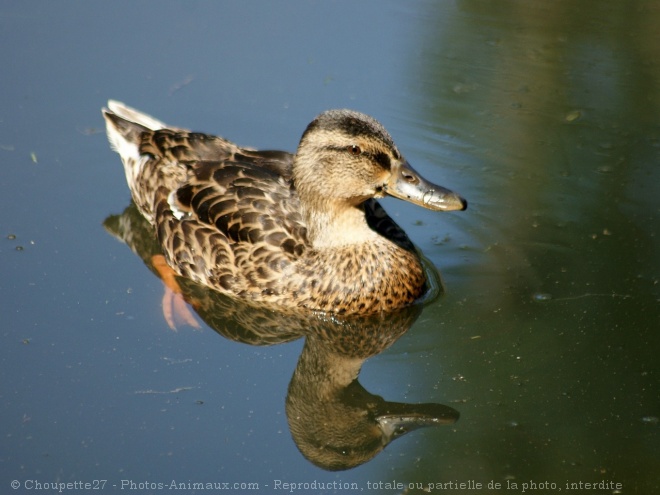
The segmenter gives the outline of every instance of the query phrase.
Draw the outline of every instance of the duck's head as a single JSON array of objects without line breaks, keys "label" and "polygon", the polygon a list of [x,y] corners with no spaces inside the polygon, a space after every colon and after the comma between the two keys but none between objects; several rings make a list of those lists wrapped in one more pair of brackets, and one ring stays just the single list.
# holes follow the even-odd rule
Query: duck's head
[{"label": "duck's head", "polygon": [[308,202],[325,202],[356,206],[371,198],[378,198],[389,195],[435,211],[465,210],[467,201],[457,194],[441,186],[429,182],[413,169],[401,154],[389,134],[381,124],[367,115],[349,110],[330,110],[321,114],[309,124],[301,139],[294,164],[294,179],[301,198]]}]

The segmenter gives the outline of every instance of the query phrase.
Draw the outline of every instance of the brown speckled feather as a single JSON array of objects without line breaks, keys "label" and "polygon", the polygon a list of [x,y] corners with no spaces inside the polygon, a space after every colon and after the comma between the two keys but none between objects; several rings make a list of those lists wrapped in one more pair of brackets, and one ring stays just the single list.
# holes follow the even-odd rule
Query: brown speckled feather
[{"label": "brown speckled feather", "polygon": [[[105,114],[110,142],[122,157],[129,186],[138,209],[156,227],[157,235],[169,264],[181,275],[225,293],[255,301],[339,313],[368,313],[390,310],[410,304],[424,293],[426,280],[420,259],[406,235],[372,198],[382,196],[393,181],[390,161],[402,161],[400,154],[381,125],[364,115],[346,111],[332,116],[338,123],[323,124],[322,116],[309,125],[296,155],[280,151],[258,151],[239,147],[223,138],[166,127],[160,122],[114,101]],[[410,183],[407,167],[400,175]]]}]

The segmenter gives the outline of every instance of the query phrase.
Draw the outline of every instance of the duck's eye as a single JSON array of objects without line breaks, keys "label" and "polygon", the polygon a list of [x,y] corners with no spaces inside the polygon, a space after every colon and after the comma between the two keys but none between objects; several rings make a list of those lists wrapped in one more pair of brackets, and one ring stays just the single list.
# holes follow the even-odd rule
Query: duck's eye
[{"label": "duck's eye", "polygon": [[360,147],[357,145],[351,145],[347,147],[348,151],[354,156],[356,156],[360,155],[362,151]]}]

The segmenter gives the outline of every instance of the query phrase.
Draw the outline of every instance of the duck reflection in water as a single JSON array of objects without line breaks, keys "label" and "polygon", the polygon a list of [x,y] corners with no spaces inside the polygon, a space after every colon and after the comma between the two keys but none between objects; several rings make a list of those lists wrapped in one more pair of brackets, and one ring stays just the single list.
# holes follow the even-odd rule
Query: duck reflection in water
[{"label": "duck reflection in water", "polygon": [[[407,404],[387,401],[363,388],[357,378],[365,360],[385,350],[406,332],[422,311],[420,303],[398,311],[368,316],[343,316],[254,306],[226,296],[181,277],[176,277],[180,295],[208,325],[225,338],[252,345],[271,345],[288,342],[304,337],[305,343],[289,386],[286,401],[286,412],[292,437],[302,454],[315,465],[328,470],[348,469],[367,462],[379,453],[393,440],[410,431],[421,427],[454,424],[460,415],[451,407],[435,403]],[[152,228],[132,203],[122,214],[108,217],[104,223],[107,230],[130,247],[154,273],[163,278],[162,267],[154,266],[153,259],[157,259],[162,252]]]},{"label": "duck reflection in water", "polygon": [[421,427],[454,423],[458,418],[458,411],[441,404],[410,404],[391,402],[369,392],[358,382],[358,375],[365,360],[381,352],[403,335],[419,315],[419,306],[385,316],[328,322],[313,326],[306,336],[305,344],[289,386],[286,402],[286,410],[291,432],[298,447],[306,458],[318,466],[331,470],[349,469],[368,461],[380,452],[394,439],[410,431]]}]

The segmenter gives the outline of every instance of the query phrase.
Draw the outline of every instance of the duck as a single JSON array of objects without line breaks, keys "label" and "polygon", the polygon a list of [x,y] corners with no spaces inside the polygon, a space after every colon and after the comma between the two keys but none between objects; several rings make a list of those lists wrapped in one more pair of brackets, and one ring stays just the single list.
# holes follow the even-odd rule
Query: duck
[{"label": "duck", "polygon": [[176,275],[239,299],[261,306],[344,315],[362,315],[394,311],[417,302],[430,288],[421,255],[404,231],[387,214],[377,200],[389,195],[434,211],[466,210],[468,202],[455,192],[432,183],[414,170],[398,149],[388,131],[374,118],[350,109],[329,110],[320,114],[305,128],[295,153],[242,147],[222,137],[171,126],[113,99],[102,109],[111,148],[120,155],[132,199],[142,216],[152,225],[166,261]]}]

